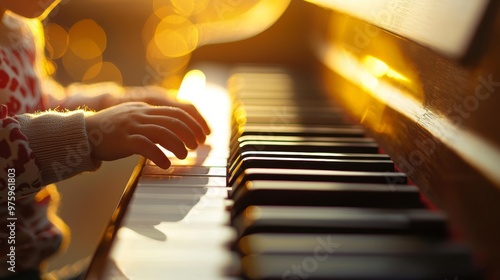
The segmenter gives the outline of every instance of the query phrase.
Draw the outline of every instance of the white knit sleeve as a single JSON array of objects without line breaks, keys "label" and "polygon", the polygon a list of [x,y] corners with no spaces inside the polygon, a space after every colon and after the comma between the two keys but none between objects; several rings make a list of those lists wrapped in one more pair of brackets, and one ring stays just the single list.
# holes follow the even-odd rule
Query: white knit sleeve
[{"label": "white knit sleeve", "polygon": [[45,185],[66,179],[82,172],[96,170],[99,166],[100,162],[93,161],[90,156],[91,150],[87,135],[84,114],[89,113],[82,110],[68,112],[59,112],[51,111],[34,114],[23,114],[16,117],[20,124],[22,133],[27,137],[30,148],[32,149],[41,171],[42,184]]}]

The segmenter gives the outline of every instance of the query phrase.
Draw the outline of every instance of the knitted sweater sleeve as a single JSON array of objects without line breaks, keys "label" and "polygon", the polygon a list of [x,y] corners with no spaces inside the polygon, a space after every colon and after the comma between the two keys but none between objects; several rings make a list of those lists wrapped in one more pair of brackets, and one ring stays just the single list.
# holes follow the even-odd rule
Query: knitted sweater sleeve
[{"label": "knitted sweater sleeve", "polygon": [[0,116],[0,155],[2,159],[0,166],[0,203],[6,201],[8,192],[2,190],[7,189],[8,178],[15,177],[15,192],[17,197],[36,193],[44,186],[73,176],[79,173],[97,169],[99,163],[92,160],[90,156],[90,148],[85,127],[85,112],[79,110],[70,112],[59,112],[51,111],[34,114],[22,114],[14,117]]}]

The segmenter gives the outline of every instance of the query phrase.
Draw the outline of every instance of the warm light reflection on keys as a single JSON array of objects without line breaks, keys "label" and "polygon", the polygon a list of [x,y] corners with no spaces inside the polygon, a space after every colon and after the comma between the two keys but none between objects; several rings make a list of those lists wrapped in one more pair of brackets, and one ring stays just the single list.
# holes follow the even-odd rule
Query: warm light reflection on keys
[{"label": "warm light reflection on keys", "polygon": [[129,206],[122,227],[119,231],[110,255],[113,263],[107,267],[106,276],[121,277],[128,279],[157,279],[165,277],[171,279],[232,279],[233,272],[227,269],[238,269],[238,265],[233,263],[236,259],[227,248],[227,244],[235,238],[234,229],[229,226],[229,212],[225,211],[227,195],[225,172],[225,168],[229,151],[229,102],[225,87],[226,76],[224,71],[206,71],[194,70],[187,74],[179,91],[178,98],[193,103],[206,119],[212,130],[205,144],[200,145],[198,149],[190,151],[185,160],[176,159],[172,153],[160,147],[171,160],[172,167],[163,171],[150,161],[147,161]]}]

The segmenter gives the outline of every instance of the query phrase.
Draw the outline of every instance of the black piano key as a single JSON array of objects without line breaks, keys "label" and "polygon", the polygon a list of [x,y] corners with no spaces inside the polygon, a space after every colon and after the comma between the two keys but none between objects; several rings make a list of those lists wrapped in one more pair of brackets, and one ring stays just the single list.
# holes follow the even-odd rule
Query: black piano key
[{"label": "black piano key", "polygon": [[[272,78],[260,75],[258,79],[244,79],[252,82],[246,82],[244,85],[240,84],[229,84],[230,91],[236,98],[251,98],[255,96],[258,98],[265,99],[275,98],[298,97],[315,99],[320,98],[324,99],[323,94],[324,90],[318,87],[316,82],[307,81],[307,83],[303,83],[304,76],[289,77],[285,80],[281,79],[276,79],[277,75]],[[330,106],[335,107],[335,104]]]},{"label": "black piano key", "polygon": [[271,66],[259,67],[253,66],[247,67],[237,66],[235,72],[228,81],[228,86],[231,93],[242,94],[249,91],[254,92],[266,92],[285,91],[291,93],[302,92],[306,92],[310,94],[316,94],[321,91],[317,81],[316,82],[308,76],[301,74],[295,73],[283,67],[275,67]]},{"label": "black piano key", "polygon": [[319,182],[277,181],[262,181],[254,180],[245,184],[232,194],[233,204],[232,211],[232,215],[236,216],[249,206],[263,206],[267,205],[284,206],[321,206],[383,208],[422,208],[418,187],[403,185],[396,188],[387,185],[377,184],[359,184]]},{"label": "black piano key", "polygon": [[[263,118],[268,123],[274,123],[280,119],[290,119],[297,118],[295,119],[324,120],[328,119],[335,120],[345,120],[345,114],[343,114],[338,111],[333,111],[326,107],[322,107],[312,108],[304,107],[282,106],[243,106],[241,107],[234,108],[233,113],[233,120],[245,120],[244,123],[249,124],[260,123],[256,121],[252,121],[249,117],[256,117]],[[292,122],[287,123],[291,124]]]},{"label": "black piano key", "polygon": [[271,121],[274,125],[295,124],[312,125],[316,126],[321,125],[341,125],[345,124],[344,118],[337,116],[319,116],[315,115],[309,116],[284,115],[280,116],[259,115],[255,115],[245,116],[245,123],[258,124],[269,124]]},{"label": "black piano key", "polygon": [[[278,99],[286,100],[291,101],[301,99],[312,99],[310,100],[324,99],[320,92],[313,90],[309,87],[310,88],[305,88],[299,91],[295,89],[285,88],[277,88],[270,90],[262,88],[257,90],[258,89],[243,89],[237,92],[233,97],[238,100],[242,100],[255,99],[259,100]],[[335,108],[339,106],[333,106],[330,104],[325,104],[331,108]]]},{"label": "black piano key", "polygon": [[247,126],[268,126],[267,133],[271,133],[275,128],[283,126],[300,127],[300,126],[314,128],[322,128],[332,126],[332,127],[349,129],[350,128],[358,128],[359,126],[350,123],[345,121],[338,122],[325,124],[308,122],[307,124],[304,124],[299,121],[295,122],[291,122],[277,121],[275,122],[270,119],[266,122],[254,123],[247,123],[245,117],[239,117],[241,118],[236,118],[230,123],[231,131],[231,135],[230,139],[234,138],[236,134],[242,132],[242,129]]},{"label": "black piano key", "polygon": [[358,143],[360,142],[351,143],[335,142],[337,143],[321,142],[298,142],[276,141],[247,141],[239,144],[240,151],[292,151],[315,152],[325,152],[348,153],[378,153],[378,145],[375,143]]},{"label": "black piano key", "polygon": [[271,123],[274,125],[278,125],[297,124],[318,126],[327,125],[345,125],[345,121],[344,118],[337,116],[307,116],[285,115],[280,116],[258,115],[254,114],[254,115],[245,116],[244,121],[245,123],[254,124],[267,124]]},{"label": "black piano key", "polygon": [[261,105],[278,107],[283,106],[295,106],[318,107],[322,107],[327,108],[329,104],[325,104],[325,101],[316,99],[304,98],[300,100],[294,100],[279,98],[274,99],[270,98],[262,100],[263,99],[254,99],[248,98],[244,100],[244,105],[257,106]]},{"label": "black piano key", "polygon": [[398,172],[373,172],[351,171],[314,170],[294,169],[275,169],[253,168],[248,168],[241,173],[230,187],[231,187],[234,192],[248,181],[259,180],[286,181],[319,181],[328,182],[351,183],[362,183],[383,184],[387,184],[391,186],[402,185],[406,185],[407,181],[406,174]]},{"label": "black piano key", "polygon": [[426,209],[396,209],[333,207],[276,206],[275,206],[251,206],[232,220],[233,224],[240,237],[251,234],[258,233],[330,233],[357,234],[402,234],[439,237],[447,237],[447,226],[445,216],[439,212],[433,212]]},{"label": "black piano key", "polygon": [[279,114],[283,114],[287,115],[291,114],[300,115],[304,114],[329,115],[345,115],[345,112],[339,107],[329,107],[331,106],[323,107],[314,107],[292,106],[261,106],[263,105],[256,106],[248,105],[243,102],[239,102],[240,106],[235,107],[232,113],[236,115],[241,114],[267,113],[273,113],[275,116]]},{"label": "black piano key", "polygon": [[238,98],[232,109],[231,113],[236,117],[243,115],[269,115],[271,119],[272,117],[288,115],[305,116],[311,116],[315,115],[318,116],[322,115],[330,117],[336,116],[339,117],[345,117],[345,112],[340,108],[335,108],[323,104],[315,107],[299,106],[290,102],[289,98],[285,98],[282,100],[280,105],[276,106],[272,104],[247,104],[246,99],[244,98]]},{"label": "black piano key", "polygon": [[356,171],[392,172],[394,171],[394,163],[390,160],[349,160],[327,159],[299,158],[257,157],[245,157],[235,166],[233,170],[229,170],[227,175],[228,185],[232,185],[244,170],[251,168],[265,168],[272,169],[276,168],[287,169],[300,169],[323,170]]},{"label": "black piano key", "polygon": [[233,161],[228,163],[228,171],[232,172],[237,165],[246,157],[260,157],[275,158],[273,157],[282,158],[301,158],[324,159],[351,160],[391,160],[388,154],[364,154],[334,153],[312,152],[297,152],[275,151],[246,151],[238,155]]},{"label": "black piano key", "polygon": [[363,137],[336,137],[314,136],[304,136],[282,135],[245,135],[240,137],[239,137],[235,143],[239,143],[247,141],[269,141],[292,142],[319,142],[342,143],[377,143],[373,138]]},{"label": "black piano key", "polygon": [[270,83],[266,81],[257,81],[256,79],[255,83],[261,83],[260,87],[250,87],[240,88],[236,91],[231,91],[234,93],[233,97],[240,99],[249,99],[253,98],[258,99],[284,99],[296,97],[300,97],[304,98],[304,94],[305,95],[311,96],[312,99],[316,99],[319,95],[319,92],[311,87],[312,85],[307,87],[303,85],[304,87],[299,90],[296,87],[296,85],[289,85],[285,87],[281,85]]},{"label": "black piano key", "polygon": [[371,153],[375,154],[378,153],[378,145],[375,143],[340,143],[318,142],[294,142],[272,141],[247,141],[239,144],[237,148],[233,152],[228,161],[232,162],[236,157],[239,154],[246,151],[285,151],[308,152],[319,152],[342,153]]},{"label": "black piano key", "polygon": [[309,110],[301,110],[298,108],[309,108],[307,107],[279,106],[272,105],[270,106],[250,106],[238,107],[233,110],[234,117],[232,120],[240,124],[267,124],[271,123],[275,125],[279,124],[282,125],[296,124],[309,125],[345,125],[345,115],[339,113],[334,111],[327,111],[329,107],[317,107],[317,111]]},{"label": "black piano key", "polygon": [[321,256],[285,255],[278,254],[276,255],[254,255],[244,256],[241,261],[242,275],[245,279],[260,280],[271,280],[294,279],[323,280],[327,279],[346,280],[431,280],[456,279],[480,279],[478,271],[468,256],[460,255],[428,255],[392,256],[334,255]]},{"label": "black piano key", "polygon": [[331,137],[309,136],[294,136],[272,135],[246,135],[234,139],[230,144],[231,149],[238,147],[239,143],[251,141],[266,141],[289,142],[299,143],[302,142],[317,142],[340,143],[377,143],[373,138],[363,137]]},{"label": "black piano key", "polygon": [[298,143],[296,144],[307,143],[316,143],[314,142],[323,143],[342,143],[347,144],[362,143],[360,144],[366,143],[370,144],[377,145],[377,143],[373,138],[361,137],[326,137],[306,136],[302,137],[296,136],[289,136],[249,135],[245,135],[247,136],[242,136],[234,140],[234,142],[230,142],[230,154],[234,154],[235,150],[236,150],[240,147],[242,143],[248,142],[252,143],[256,141],[269,142],[276,142],[280,143],[285,142]]},{"label": "black piano key", "polygon": [[352,255],[420,255],[424,254],[435,255],[442,255],[457,254],[470,255],[472,250],[463,244],[455,243],[446,239],[423,236],[402,235],[350,234],[310,234],[288,233],[259,233],[244,236],[237,241],[236,248],[241,255],[272,255],[277,254],[300,255],[311,255],[315,253],[319,254]]},{"label": "black piano key", "polygon": [[245,124],[235,128],[231,136],[232,139],[247,135],[258,135],[291,136],[308,136],[331,137],[363,137],[365,133],[364,129],[358,126],[344,127],[323,126],[321,127],[316,126],[286,125],[253,125]]},{"label": "black piano key", "polygon": [[308,152],[295,152],[273,151],[246,151],[236,156],[232,162],[228,162],[228,173],[232,173],[235,168],[244,158],[253,157],[278,158],[293,158],[314,159],[325,160],[329,159],[344,160],[364,160],[375,161],[380,160],[384,161],[391,160],[389,156],[385,154],[359,154],[337,153]]}]

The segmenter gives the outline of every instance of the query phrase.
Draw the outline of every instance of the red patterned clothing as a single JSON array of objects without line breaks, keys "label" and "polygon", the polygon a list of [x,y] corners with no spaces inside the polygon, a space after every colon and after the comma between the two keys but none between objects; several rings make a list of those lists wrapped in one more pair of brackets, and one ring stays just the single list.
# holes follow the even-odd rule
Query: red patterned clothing
[{"label": "red patterned clothing", "polygon": [[43,46],[39,44],[42,29],[39,21],[25,19],[5,12],[0,23],[0,219],[2,223],[0,233],[0,277],[15,275],[12,271],[34,270],[39,269],[40,263],[59,248],[62,240],[62,230],[54,225],[58,222],[53,205],[58,196],[54,187],[43,187],[87,170],[94,170],[96,167],[90,157],[90,149],[85,128],[84,111],[63,112],[49,111],[41,89],[41,76],[38,65]]}]

